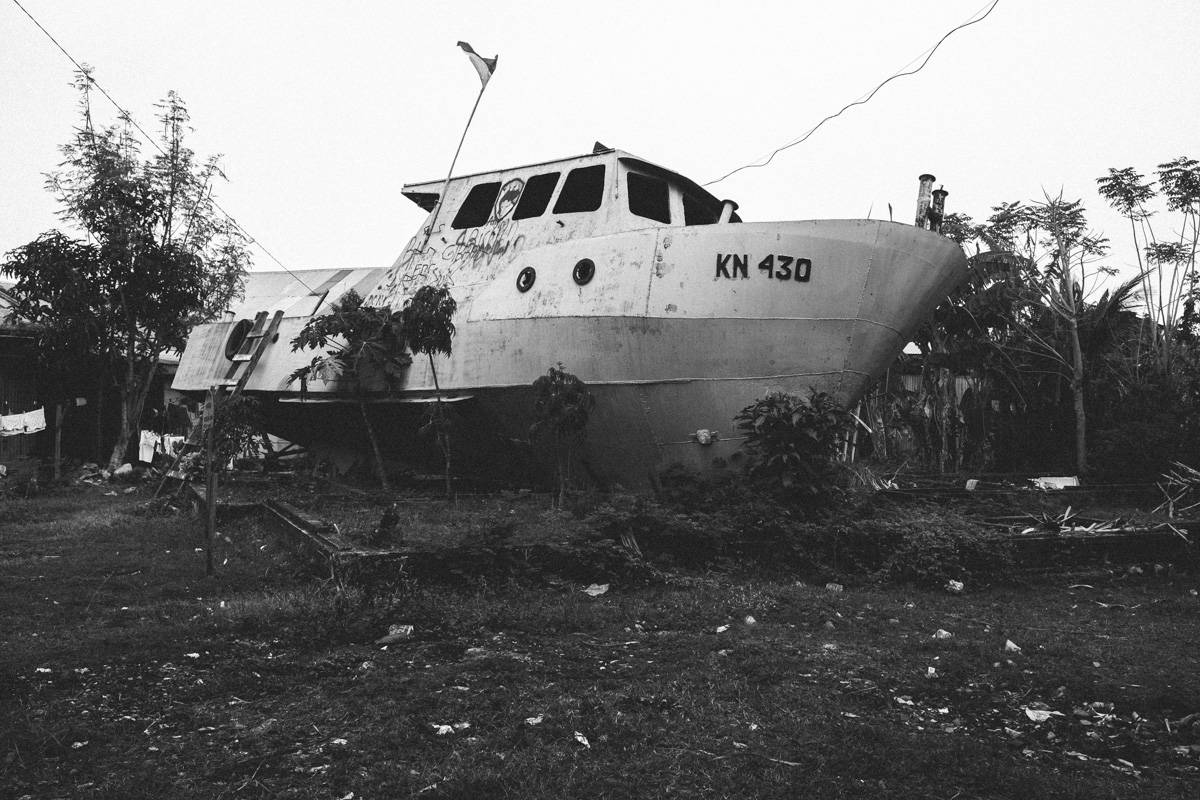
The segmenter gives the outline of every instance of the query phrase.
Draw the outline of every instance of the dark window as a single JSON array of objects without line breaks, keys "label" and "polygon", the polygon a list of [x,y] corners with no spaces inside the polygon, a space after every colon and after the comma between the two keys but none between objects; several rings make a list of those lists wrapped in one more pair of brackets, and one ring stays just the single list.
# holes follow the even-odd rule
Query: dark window
[{"label": "dark window", "polygon": [[683,198],[685,225],[701,225],[716,224],[719,218],[720,210],[720,205],[714,206],[711,202],[707,203],[685,192]]},{"label": "dark window", "polygon": [[472,187],[453,220],[451,227],[455,229],[478,227],[486,224],[490,216],[500,189],[500,182],[478,184]]},{"label": "dark window", "polygon": [[527,181],[512,218],[516,220],[540,216],[545,212],[558,181],[561,173],[555,172],[533,176]]},{"label": "dark window", "polygon": [[[722,208],[722,204],[707,200],[702,200],[692,195],[685,193],[683,198],[685,217],[685,225],[701,225],[714,224],[718,222]],[[730,219],[730,223],[741,223],[742,220],[735,210]]]},{"label": "dark window", "polygon": [[669,224],[670,218],[669,190],[667,182],[661,179],[629,171],[627,176],[629,210],[636,215]]},{"label": "dark window", "polygon": [[591,166],[577,168],[569,172],[554,208],[554,213],[571,213],[595,211],[602,205],[605,181],[605,165],[599,164]]}]

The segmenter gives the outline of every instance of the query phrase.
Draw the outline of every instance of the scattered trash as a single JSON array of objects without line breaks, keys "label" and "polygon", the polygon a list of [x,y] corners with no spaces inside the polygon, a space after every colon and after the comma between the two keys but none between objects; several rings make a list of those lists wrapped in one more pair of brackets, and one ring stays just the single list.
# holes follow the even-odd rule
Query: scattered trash
[{"label": "scattered trash", "polygon": [[442,736],[451,734],[455,731],[451,725],[441,724],[432,724],[432,726],[435,730],[436,735]]},{"label": "scattered trash", "polygon": [[527,725],[534,726],[540,724],[544,721],[544,714],[539,714],[538,716],[526,718],[524,721]]},{"label": "scattered trash", "polygon": [[388,634],[375,641],[375,645],[388,645],[399,642],[408,640],[412,637],[414,630],[414,626],[407,624],[392,624],[388,630]]},{"label": "scattered trash", "polygon": [[825,622],[824,627],[829,630],[832,630],[836,628],[835,623],[831,620]]},{"label": "scattered trash", "polygon": [[894,698],[896,702],[902,705],[913,706],[915,705],[910,696],[899,696]]},{"label": "scattered trash", "polygon": [[967,491],[975,491],[979,483],[978,479],[970,479],[966,481],[966,485],[965,487]]},{"label": "scattered trash", "polygon": [[837,593],[841,593],[844,589],[843,585],[838,583],[831,582],[826,584],[825,589],[830,592]]},{"label": "scattered trash", "polygon": [[758,623],[752,615],[747,615],[744,620],[744,624],[748,626],[752,626]]},{"label": "scattered trash", "polygon": [[573,733],[576,740],[584,747],[590,749],[590,744],[586,736],[578,731]]},{"label": "scattered trash", "polygon": [[1045,722],[1053,716],[1066,716],[1060,712],[1054,711],[1047,709],[1028,707],[1022,707],[1026,715],[1029,719],[1035,722]]},{"label": "scattered trash", "polygon": [[722,633],[728,630],[730,626],[728,625],[721,625],[716,628],[715,631],[718,634]]},{"label": "scattered trash", "polygon": [[950,580],[947,585],[946,588],[950,593],[957,594],[962,592],[964,588],[964,583],[960,581]]},{"label": "scattered trash", "polygon": [[1133,565],[1128,568],[1127,573],[1133,575],[1141,575],[1145,573],[1142,567],[1135,565]]},{"label": "scattered trash", "polygon": [[1079,481],[1078,477],[1072,476],[1063,476],[1059,477],[1042,477],[1030,479],[1037,488],[1044,490],[1060,490],[1069,487],[1075,487],[1079,486]]},{"label": "scattered trash", "polygon": [[1005,647],[1005,652],[1012,653],[1019,653],[1023,649],[1010,640],[1006,640]]},{"label": "scattered trash", "polygon": [[111,473],[111,477],[122,477],[132,475],[133,471],[133,465],[130,463],[123,464]]},{"label": "scattered trash", "polygon": [[137,487],[129,487],[124,490],[123,494],[129,495],[137,492]]},{"label": "scattered trash", "polygon": [[186,652],[185,657],[189,658],[196,659],[200,658],[200,653],[196,652],[192,653],[187,653]]},{"label": "scattered trash", "polygon": [[943,629],[939,629],[933,634],[933,638],[938,639],[949,639],[953,637],[953,633]]},{"label": "scattered trash", "polygon": [[595,597],[605,594],[609,589],[610,584],[592,584],[581,591],[590,596]]},{"label": "scattered trash", "polygon": [[933,666],[927,667],[926,677],[930,679],[936,678],[938,677],[936,669]]}]

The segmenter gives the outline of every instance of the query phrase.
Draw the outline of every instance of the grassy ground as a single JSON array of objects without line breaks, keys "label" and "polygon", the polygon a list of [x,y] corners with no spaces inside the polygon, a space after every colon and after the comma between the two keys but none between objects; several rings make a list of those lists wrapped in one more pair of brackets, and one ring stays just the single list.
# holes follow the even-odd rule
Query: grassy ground
[{"label": "grassy ground", "polygon": [[[833,797],[992,798],[1196,797],[1200,792],[1200,716],[1200,620],[1196,576],[1115,571],[1042,575],[953,595],[862,581],[839,593],[788,578],[693,572],[612,585],[604,595],[588,596],[580,583],[439,588],[410,583],[366,606],[320,582],[265,519],[252,516],[222,522],[216,578],[205,579],[200,531],[188,520],[151,511],[134,495],[107,496],[97,487],[0,505],[0,797],[123,798]],[[376,646],[391,624],[413,624],[411,640]]]}]

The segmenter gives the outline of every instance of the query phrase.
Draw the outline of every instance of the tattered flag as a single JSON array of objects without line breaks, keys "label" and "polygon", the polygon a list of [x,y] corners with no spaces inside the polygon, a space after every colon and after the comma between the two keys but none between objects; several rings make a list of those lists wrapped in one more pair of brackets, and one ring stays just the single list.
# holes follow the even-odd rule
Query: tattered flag
[{"label": "tattered flag", "polygon": [[469,44],[460,40],[457,44],[461,48],[467,53],[481,80],[484,89],[496,68],[498,60],[498,55],[490,59],[486,59],[477,54]]}]

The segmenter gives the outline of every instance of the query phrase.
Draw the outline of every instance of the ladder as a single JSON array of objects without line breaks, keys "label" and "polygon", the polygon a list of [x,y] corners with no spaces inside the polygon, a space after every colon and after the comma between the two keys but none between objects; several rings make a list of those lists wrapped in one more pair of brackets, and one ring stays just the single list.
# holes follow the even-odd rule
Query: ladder
[{"label": "ladder", "polygon": [[[278,309],[269,319],[267,310],[258,312],[252,327],[240,344],[226,373],[215,385],[214,403],[224,397],[231,399],[240,396],[267,347],[278,339],[278,329],[285,313]],[[204,439],[207,429],[203,424],[197,424],[177,454],[171,466],[164,475],[155,492],[157,498],[169,477],[183,481],[180,489],[189,482],[187,473],[179,468],[184,458],[203,449]],[[222,393],[228,389],[228,396]]]}]

